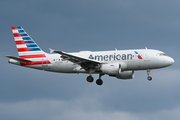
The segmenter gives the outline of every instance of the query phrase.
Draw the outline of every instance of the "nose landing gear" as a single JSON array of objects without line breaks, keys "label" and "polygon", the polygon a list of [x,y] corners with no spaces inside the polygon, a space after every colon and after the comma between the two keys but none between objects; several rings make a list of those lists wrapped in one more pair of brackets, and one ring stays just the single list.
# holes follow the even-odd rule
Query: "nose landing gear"
[{"label": "nose landing gear", "polygon": [[150,69],[147,69],[147,74],[148,76],[147,78],[150,82],[152,79],[152,77],[150,75]]},{"label": "nose landing gear", "polygon": [[152,77],[150,76],[149,75],[147,79],[150,81],[152,80]]}]

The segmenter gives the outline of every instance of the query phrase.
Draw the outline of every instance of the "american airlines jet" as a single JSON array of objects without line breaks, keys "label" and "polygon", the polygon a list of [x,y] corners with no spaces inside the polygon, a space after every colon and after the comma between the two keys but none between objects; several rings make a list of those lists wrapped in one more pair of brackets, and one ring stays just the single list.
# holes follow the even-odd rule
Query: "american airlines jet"
[{"label": "american airlines jet", "polygon": [[50,49],[50,54],[43,51],[27,33],[22,27],[18,26],[12,28],[12,30],[17,48],[18,53],[20,57],[5,56],[9,58],[9,63],[15,64],[21,66],[41,70],[53,72],[66,73],[85,73],[90,75],[85,79],[89,82],[93,82],[94,78],[93,79],[92,74],[99,74],[99,78],[96,81],[97,85],[102,85],[103,83],[101,77],[104,75],[108,75],[112,77],[115,77],[119,79],[132,79],[134,76],[134,71],[141,70],[146,70],[148,75],[147,79],[151,82],[152,78],[150,75],[150,70],[155,69],[167,67],[173,64],[174,60],[170,57],[165,54],[165,53],[158,50],[149,49],[145,48],[146,49],[123,50],[119,50],[115,49],[114,51],[99,51],[95,52],[87,51],[83,51],[71,53],[67,53],[62,51]]}]

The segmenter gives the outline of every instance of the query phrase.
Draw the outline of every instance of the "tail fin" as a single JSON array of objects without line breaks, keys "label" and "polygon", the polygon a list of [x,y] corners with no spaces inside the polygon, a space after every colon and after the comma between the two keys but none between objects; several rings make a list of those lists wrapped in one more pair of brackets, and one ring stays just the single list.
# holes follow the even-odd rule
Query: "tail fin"
[{"label": "tail fin", "polygon": [[12,33],[13,31],[14,38],[16,45],[18,53],[20,58],[25,59],[37,58],[41,58],[45,57],[45,51],[44,53],[41,49],[34,41],[21,26],[15,26],[13,27],[12,28]]}]

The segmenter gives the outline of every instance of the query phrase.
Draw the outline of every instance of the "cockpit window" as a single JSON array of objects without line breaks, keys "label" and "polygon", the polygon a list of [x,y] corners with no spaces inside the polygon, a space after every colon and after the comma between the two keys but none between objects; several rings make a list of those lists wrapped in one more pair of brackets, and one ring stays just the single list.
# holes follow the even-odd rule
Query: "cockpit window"
[{"label": "cockpit window", "polygon": [[158,53],[157,56],[168,56],[164,53]]}]

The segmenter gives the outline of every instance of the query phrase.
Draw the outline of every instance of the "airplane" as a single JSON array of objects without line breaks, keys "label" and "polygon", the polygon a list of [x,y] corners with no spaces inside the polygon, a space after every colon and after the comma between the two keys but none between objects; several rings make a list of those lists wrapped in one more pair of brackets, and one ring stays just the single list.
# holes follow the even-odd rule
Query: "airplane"
[{"label": "airplane", "polygon": [[150,49],[145,48],[145,49],[120,50],[115,49],[111,51],[93,51],[95,52],[88,51],[84,51],[69,53],[57,50],[50,49],[50,54],[43,51],[27,33],[21,26],[13,26],[12,29],[19,57],[9,56],[5,56],[10,58],[8,62],[12,64],[18,65],[24,67],[53,72],[64,73],[85,73],[90,75],[85,79],[90,83],[94,81],[92,74],[99,74],[99,78],[95,81],[98,86],[103,84],[101,77],[104,75],[108,75],[112,77],[116,77],[118,79],[134,79],[134,71],[142,70],[146,70],[148,75],[147,79],[151,82],[152,78],[150,75],[150,70],[162,68],[167,67],[173,64],[174,62],[173,58],[169,57],[163,52],[158,50]]}]

